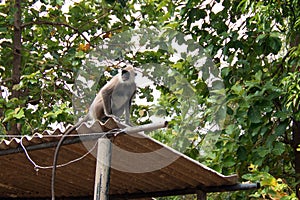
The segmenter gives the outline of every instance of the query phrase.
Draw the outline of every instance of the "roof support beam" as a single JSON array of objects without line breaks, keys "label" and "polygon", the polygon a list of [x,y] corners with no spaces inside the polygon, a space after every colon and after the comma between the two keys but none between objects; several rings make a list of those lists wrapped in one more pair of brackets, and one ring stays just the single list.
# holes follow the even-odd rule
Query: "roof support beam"
[{"label": "roof support beam", "polygon": [[111,141],[107,138],[99,138],[98,140],[96,168],[95,178],[94,195],[94,200],[107,200],[109,199],[109,195],[110,173],[111,158],[112,152],[112,146]]},{"label": "roof support beam", "polygon": [[206,200],[207,199],[207,195],[206,192],[204,192],[200,190],[198,190],[197,193],[197,200]]},{"label": "roof support beam", "polygon": [[135,199],[149,197],[153,197],[172,196],[181,195],[194,194],[198,194],[200,190],[201,191],[206,195],[206,193],[221,192],[225,192],[242,190],[246,190],[257,189],[260,187],[259,183],[254,183],[244,184],[238,183],[238,184],[226,186],[211,187],[197,188],[192,189],[174,190],[158,192],[142,193],[125,194],[119,195],[110,195],[110,200],[127,199],[125,198],[131,199]]}]

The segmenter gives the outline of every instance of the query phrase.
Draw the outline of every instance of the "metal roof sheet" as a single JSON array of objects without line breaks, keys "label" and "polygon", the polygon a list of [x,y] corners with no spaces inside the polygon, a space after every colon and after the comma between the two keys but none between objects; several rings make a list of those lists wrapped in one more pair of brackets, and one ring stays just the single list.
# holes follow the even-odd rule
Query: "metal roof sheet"
[{"label": "metal roof sheet", "polygon": [[[229,176],[225,176],[213,170],[169,147],[149,137],[143,133],[136,133],[134,134],[115,134],[110,138],[113,143],[110,185],[110,193],[112,197],[119,197],[123,195],[136,194],[156,193],[170,191],[177,191],[189,189],[199,189],[214,186],[220,186],[233,185],[237,184],[238,179],[236,175]],[[51,169],[43,169],[35,170],[33,165],[28,159],[20,146],[20,138],[15,138],[9,141],[3,140],[0,144],[0,198],[18,197],[23,198],[50,197],[50,191]],[[76,143],[65,145],[61,148],[58,163],[65,163],[78,158],[91,151],[88,155],[78,161],[63,167],[57,168],[56,185],[56,193],[58,197],[92,197],[94,188],[94,179],[96,164],[96,149],[92,149],[96,141],[83,141],[77,140]],[[59,138],[50,136],[63,134],[58,128],[53,133],[45,132],[28,137],[23,137],[22,143],[27,149],[39,145],[45,145],[56,142]],[[29,151],[28,152],[33,161],[42,166],[51,166],[53,159],[54,147],[48,148],[44,147]],[[117,126],[111,121],[106,124],[95,123],[91,126],[84,124],[80,126],[78,130],[72,133],[86,134],[90,132],[100,132],[103,130],[113,130]],[[74,136],[66,139],[69,140],[77,138]]]}]

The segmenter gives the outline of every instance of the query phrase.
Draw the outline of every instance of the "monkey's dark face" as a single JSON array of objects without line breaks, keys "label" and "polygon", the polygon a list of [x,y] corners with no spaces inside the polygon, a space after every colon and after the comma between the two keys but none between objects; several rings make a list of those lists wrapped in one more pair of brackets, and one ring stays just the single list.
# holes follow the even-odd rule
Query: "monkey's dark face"
[{"label": "monkey's dark face", "polygon": [[122,80],[125,81],[129,80],[130,76],[130,72],[126,70],[122,70]]}]

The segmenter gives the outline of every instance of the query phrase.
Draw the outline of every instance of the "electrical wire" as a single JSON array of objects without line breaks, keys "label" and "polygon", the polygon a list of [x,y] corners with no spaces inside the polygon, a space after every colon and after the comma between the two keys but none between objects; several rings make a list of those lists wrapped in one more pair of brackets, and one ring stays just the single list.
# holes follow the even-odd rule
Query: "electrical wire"
[{"label": "electrical wire", "polygon": [[[28,136],[21,135],[20,138],[20,144],[27,158],[32,164],[34,166],[34,170],[39,171],[39,169],[52,169],[53,167],[53,165],[49,166],[43,166],[39,165],[32,159],[23,143],[23,139]],[[87,156],[89,154],[96,148],[98,142],[98,140],[90,150],[80,157],[72,160],[66,163],[61,164],[57,165],[58,168],[63,167],[64,167],[71,164],[81,160]],[[88,134],[83,134],[77,135],[79,134],[68,135],[64,137],[76,137],[81,136],[79,137],[86,136],[94,136],[101,135],[98,133],[86,133]],[[100,138],[102,138],[106,136],[108,134],[115,133],[115,135],[116,135],[122,132],[120,129],[113,129],[111,130],[104,133],[106,134],[100,133],[102,134]],[[45,136],[49,137],[48,136],[57,138],[63,136],[61,135],[45,135]],[[37,135],[36,137],[39,137],[39,138],[41,137]],[[36,138],[35,137],[31,137],[34,138]],[[44,134],[43,137],[44,138]],[[15,136],[16,138],[16,135]]]},{"label": "electrical wire", "polygon": [[[23,144],[22,139],[25,137],[21,138],[20,144],[25,153],[26,156],[29,161],[33,164],[34,168],[34,170],[38,171],[40,169],[51,169],[53,168],[52,164],[51,166],[41,166],[37,164],[36,163],[31,157],[28,152],[26,148]],[[97,141],[92,148],[86,153],[80,157],[72,160],[66,163],[57,165],[58,169],[60,167],[63,167],[71,164],[81,160],[84,158],[94,150],[97,144]]]}]

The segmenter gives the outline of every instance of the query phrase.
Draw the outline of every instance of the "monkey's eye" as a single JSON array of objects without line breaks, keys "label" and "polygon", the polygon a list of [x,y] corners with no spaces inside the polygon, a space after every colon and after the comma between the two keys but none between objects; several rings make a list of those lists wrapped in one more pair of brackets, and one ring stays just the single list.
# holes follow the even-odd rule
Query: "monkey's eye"
[{"label": "monkey's eye", "polygon": [[122,75],[125,75],[123,74],[128,73],[128,71],[126,70],[122,70]]}]

